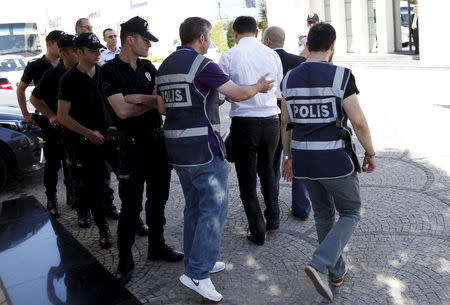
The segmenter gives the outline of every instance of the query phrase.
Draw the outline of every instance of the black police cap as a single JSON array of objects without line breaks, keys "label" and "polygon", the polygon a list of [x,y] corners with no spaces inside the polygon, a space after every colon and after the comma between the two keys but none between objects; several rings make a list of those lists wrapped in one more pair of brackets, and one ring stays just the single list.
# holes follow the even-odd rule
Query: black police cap
[{"label": "black police cap", "polygon": [[307,18],[307,22],[312,23],[318,23],[319,21],[319,16],[315,13],[312,12],[308,14]]},{"label": "black police cap", "polygon": [[132,33],[137,33],[144,37],[144,38],[149,40],[153,42],[158,42],[158,39],[149,32],[148,27],[148,22],[140,17],[138,16],[132,18],[124,23],[121,24],[121,30]]},{"label": "black police cap", "polygon": [[75,46],[79,48],[81,47],[85,47],[92,50],[96,50],[100,49],[105,48],[100,42],[98,38],[94,33],[90,32],[88,33],[83,33],[78,36],[75,40]]},{"label": "black police cap", "polygon": [[57,42],[58,48],[75,48],[76,46],[75,44],[76,36],[69,34],[65,34],[64,36],[63,34]]},{"label": "black police cap", "polygon": [[65,32],[58,30],[53,30],[55,31],[51,31],[46,37],[46,41],[58,41],[62,36],[66,34]]}]

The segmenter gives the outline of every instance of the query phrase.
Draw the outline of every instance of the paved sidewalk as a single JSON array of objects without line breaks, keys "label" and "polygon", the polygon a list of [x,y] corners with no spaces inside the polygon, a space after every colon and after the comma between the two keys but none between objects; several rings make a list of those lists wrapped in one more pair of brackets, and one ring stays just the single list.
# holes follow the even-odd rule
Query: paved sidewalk
[{"label": "paved sidewalk", "polygon": [[[449,78],[450,70],[411,70],[407,72],[393,67],[388,70],[365,68],[359,60],[354,68],[362,105],[370,124],[377,152],[378,168],[374,174],[360,176],[363,202],[362,219],[345,253],[350,269],[344,285],[336,291],[333,304],[363,305],[367,304],[408,305],[450,305],[450,150],[446,143],[450,118],[450,105],[434,89],[437,83],[440,89]],[[230,196],[229,213],[222,244],[221,259],[228,263],[225,271],[211,277],[216,287],[224,296],[223,304],[237,305],[246,304],[329,304],[315,290],[303,271],[317,243],[313,219],[299,221],[290,215],[290,184],[282,182],[280,188],[281,224],[280,229],[269,234],[265,245],[261,247],[253,245],[245,239],[246,219],[239,196],[234,166],[230,166]],[[196,294],[179,283],[178,278],[183,271],[183,263],[150,262],[146,260],[147,238],[137,238],[133,251],[137,263],[134,278],[126,287],[144,304],[190,304],[207,303]],[[117,249],[100,250],[96,229],[79,229],[76,224],[75,213],[63,205],[61,221],[84,246],[111,272],[115,272],[118,262]],[[169,244],[182,248],[183,209],[184,201],[177,177],[173,171],[171,192],[167,208],[166,238]],[[32,195],[45,204],[41,173],[14,180],[0,196],[1,201],[24,195]],[[229,123],[225,107],[221,112],[226,128]],[[117,222],[110,221],[111,231],[115,234]],[[65,197],[61,186],[58,194],[62,202]],[[116,195],[115,205],[120,206],[120,201]],[[117,191],[117,182],[114,178],[113,183]],[[419,85],[424,87],[416,91]]]}]

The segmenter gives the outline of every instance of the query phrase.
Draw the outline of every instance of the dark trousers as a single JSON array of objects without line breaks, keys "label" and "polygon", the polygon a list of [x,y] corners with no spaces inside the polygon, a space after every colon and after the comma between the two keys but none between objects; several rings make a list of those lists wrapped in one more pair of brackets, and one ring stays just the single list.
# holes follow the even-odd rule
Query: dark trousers
[{"label": "dark trousers", "polygon": [[413,41],[415,48],[415,54],[419,54],[419,33],[418,29],[412,29],[411,32],[413,40]]},{"label": "dark trousers", "polygon": [[279,140],[280,127],[278,118],[250,118],[232,117],[231,132],[233,151],[235,158],[235,166],[239,183],[240,195],[249,224],[250,231],[257,239],[264,239],[265,229],[265,224],[259,203],[256,191],[257,173],[260,180],[262,192],[266,208],[264,214],[268,225],[279,225],[279,212],[277,184],[273,167],[274,157],[274,153]]},{"label": "dark trousers", "polygon": [[160,247],[164,244],[163,227],[166,222],[164,215],[164,210],[169,194],[171,167],[169,163],[165,147],[163,133],[161,129],[149,131],[142,131],[138,135],[125,131],[121,131],[119,135],[119,194],[122,204],[120,217],[118,225],[118,241],[119,257],[123,259],[131,256],[131,248],[135,240],[136,220],[142,210],[142,204],[144,188],[145,183],[146,197],[145,207],[146,217],[146,222],[149,228],[148,244],[150,248],[156,248]]},{"label": "dark trousers", "polygon": [[64,147],[62,143],[62,136],[59,130],[52,127],[48,124],[44,124],[40,124],[44,141],[43,149],[45,158],[46,160],[44,170],[44,185],[47,198],[51,200],[56,200],[56,196],[58,179],[58,173],[62,164],[63,169],[65,186],[67,195],[72,196],[73,192],[72,180],[70,174]]},{"label": "dark trousers", "polygon": [[97,146],[86,139],[78,137],[74,137],[68,141],[68,147],[71,151],[70,157],[71,159],[71,172],[76,177],[77,183],[76,189],[79,199],[77,208],[81,214],[91,209],[96,223],[100,230],[107,228],[107,223],[103,203],[105,202],[108,174],[108,170],[105,158],[105,145]]}]

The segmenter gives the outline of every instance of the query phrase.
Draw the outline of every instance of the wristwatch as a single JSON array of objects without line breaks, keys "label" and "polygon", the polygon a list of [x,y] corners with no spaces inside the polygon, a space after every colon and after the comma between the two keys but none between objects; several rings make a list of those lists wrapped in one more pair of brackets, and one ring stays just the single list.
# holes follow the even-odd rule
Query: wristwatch
[{"label": "wristwatch", "polygon": [[288,160],[292,159],[292,157],[287,155],[284,155],[283,158],[283,160]]}]

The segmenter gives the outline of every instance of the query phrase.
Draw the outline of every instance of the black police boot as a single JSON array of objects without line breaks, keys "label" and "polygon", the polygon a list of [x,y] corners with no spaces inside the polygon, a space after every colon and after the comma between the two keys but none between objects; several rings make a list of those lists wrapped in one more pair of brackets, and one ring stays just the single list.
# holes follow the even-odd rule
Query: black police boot
[{"label": "black police boot", "polygon": [[119,220],[120,216],[120,213],[115,206],[111,203],[112,204],[108,204],[105,208],[105,215],[109,218],[113,220]]},{"label": "black police boot", "polygon": [[138,216],[137,220],[136,229],[136,234],[142,236],[148,236],[149,234],[149,229],[147,225],[145,225],[141,218]]},{"label": "black police boot", "polygon": [[88,228],[90,227],[92,222],[91,218],[91,214],[89,210],[86,214],[86,212],[81,212],[79,211],[77,212],[78,216],[78,224],[80,228]]},{"label": "black police boot", "polygon": [[56,193],[51,193],[53,194],[47,194],[47,209],[51,215],[52,215],[57,218],[58,217],[60,217],[60,215],[58,207],[58,202],[57,198]]},{"label": "black police boot", "polygon": [[174,262],[182,260],[184,258],[184,254],[181,252],[176,250],[164,243],[162,245],[158,246],[153,246],[149,245],[148,250],[148,260],[163,260],[169,262]]},{"label": "black police boot", "polygon": [[131,280],[133,271],[135,266],[134,261],[132,257],[126,258],[128,259],[119,258],[119,262],[115,277],[124,284],[128,283]]},{"label": "black police boot", "polygon": [[112,237],[109,229],[107,225],[103,225],[105,226],[99,227],[99,234],[100,238],[99,239],[99,243],[101,248],[106,249],[111,248],[113,243]]},{"label": "black police boot", "polygon": [[75,199],[73,194],[69,193],[66,192],[66,204],[71,207],[74,208],[75,208],[74,203]]}]

